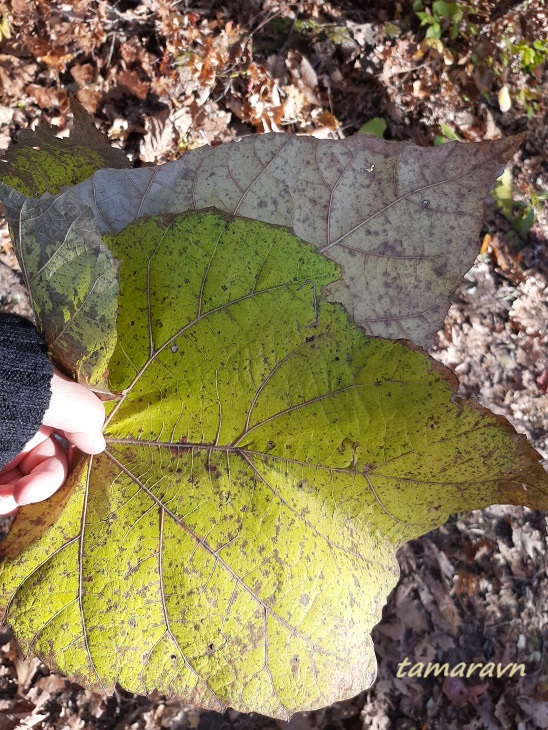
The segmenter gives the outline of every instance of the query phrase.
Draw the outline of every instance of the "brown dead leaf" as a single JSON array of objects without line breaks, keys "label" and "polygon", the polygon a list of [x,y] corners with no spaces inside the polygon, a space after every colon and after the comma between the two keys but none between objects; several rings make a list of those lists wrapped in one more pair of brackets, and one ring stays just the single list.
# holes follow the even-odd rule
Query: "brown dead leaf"
[{"label": "brown dead leaf", "polygon": [[424,99],[429,98],[430,94],[429,90],[423,87],[420,79],[418,79],[413,82],[413,95],[419,98]]},{"label": "brown dead leaf", "polygon": [[547,393],[548,387],[548,369],[545,369],[542,373],[536,380],[539,390],[543,393]]},{"label": "brown dead leaf", "polygon": [[64,690],[69,682],[65,677],[57,673],[51,673],[44,677],[42,677],[33,685],[49,695]]},{"label": "brown dead leaf", "polygon": [[6,150],[11,142],[10,125],[14,116],[14,109],[0,104],[0,150]]},{"label": "brown dead leaf", "polygon": [[321,110],[315,116],[313,113],[313,117],[318,125],[325,127],[333,131],[337,129],[340,125],[339,121],[329,112],[325,110]]},{"label": "brown dead leaf", "polygon": [[318,85],[318,78],[316,73],[314,69],[308,59],[302,54],[299,66],[299,75],[300,79],[304,85],[308,87],[312,90],[316,89]]},{"label": "brown dead leaf", "polygon": [[0,89],[8,98],[11,96],[22,96],[24,86],[30,83],[35,79],[37,70],[37,64],[5,54],[0,54]]},{"label": "brown dead leaf", "polygon": [[150,92],[157,95],[161,99],[166,101],[173,98],[177,98],[179,100],[181,95],[185,95],[178,81],[178,74],[173,70],[168,69],[165,75],[153,77],[150,84]]},{"label": "brown dead leaf", "polygon": [[119,85],[123,86],[132,94],[142,101],[145,100],[149,92],[150,82],[142,79],[137,71],[131,71],[125,70],[119,72],[117,75],[117,80]]},{"label": "brown dead leaf", "polygon": [[99,104],[102,98],[102,93],[86,88],[81,88],[76,94],[76,98],[89,114],[93,115],[97,110]]},{"label": "brown dead leaf", "polygon": [[16,698],[10,699],[0,700],[0,730],[15,730],[18,728],[28,727],[27,720],[35,709],[35,705],[30,701],[19,696],[14,697]]},{"label": "brown dead leaf", "polygon": [[29,699],[16,695],[13,699],[4,699],[0,700],[0,716],[5,713],[16,714],[14,713],[25,714],[31,713],[35,706]]},{"label": "brown dead leaf", "polygon": [[286,60],[286,65],[288,69],[294,85],[301,91],[307,104],[322,106],[322,103],[318,96],[318,79],[316,74],[308,59],[298,51],[289,51]]},{"label": "brown dead leaf", "polygon": [[58,108],[68,112],[68,98],[65,90],[54,87],[45,87],[38,84],[30,84],[25,88],[25,92],[32,98],[33,98],[41,109]]},{"label": "brown dead leaf", "polygon": [[522,579],[527,578],[528,574],[527,566],[526,566],[524,558],[520,550],[512,547],[509,547],[500,540],[498,542],[499,551],[510,567],[512,573],[515,578]]},{"label": "brown dead leaf", "polygon": [[130,65],[137,61],[141,52],[144,50],[141,43],[137,37],[133,36],[126,41],[120,44],[119,51],[121,57],[126,64]]},{"label": "brown dead leaf", "polygon": [[234,134],[229,128],[231,114],[222,110],[214,101],[208,101],[200,108],[194,101],[189,108],[190,114],[192,115],[194,128],[199,129],[202,142],[209,144],[220,139],[228,140],[234,138]]},{"label": "brown dead leaf", "polygon": [[524,279],[523,273],[520,268],[521,254],[519,251],[512,251],[506,244],[502,242],[499,234],[490,235],[488,233],[484,236],[480,252],[483,255],[488,255],[499,272],[503,274],[516,285]]},{"label": "brown dead leaf", "polygon": [[414,70],[417,64],[413,58],[418,48],[416,44],[407,38],[398,38],[394,46],[389,48],[382,54],[384,62],[381,77],[384,82],[390,85],[390,79],[394,76]]},{"label": "brown dead leaf", "polygon": [[486,233],[483,239],[482,245],[480,251],[480,255],[486,255],[488,252],[492,242],[492,238],[490,234]]},{"label": "brown dead leaf", "polygon": [[191,13],[183,17],[171,0],[155,0],[154,4],[154,8],[157,19],[157,27],[158,31],[165,39],[167,50],[174,55],[178,55],[183,47],[184,32],[189,23],[196,22],[202,17],[197,13]]},{"label": "brown dead leaf", "polygon": [[388,622],[379,624],[376,630],[389,638],[393,641],[397,642],[401,642],[403,640],[405,633],[405,625],[400,621],[392,621]]},{"label": "brown dead leaf", "polygon": [[473,701],[487,690],[489,684],[485,683],[469,686],[459,677],[446,676],[444,680],[442,688],[444,695],[457,707],[462,707],[471,701]]},{"label": "brown dead leaf", "polygon": [[139,70],[150,78],[152,78],[156,75],[157,59],[152,53],[148,52],[136,36],[132,36],[120,46],[120,54],[127,68],[138,72]]},{"label": "brown dead leaf", "polygon": [[146,117],[145,122],[145,134],[140,144],[140,158],[145,162],[157,163],[161,160],[169,159],[173,159],[176,147],[174,141],[174,127],[169,109],[166,109],[161,112],[153,116]]},{"label": "brown dead leaf", "polygon": [[476,594],[479,580],[479,577],[472,573],[466,570],[458,570],[457,577],[454,589],[455,595],[459,597],[466,596],[472,596]]},{"label": "brown dead leaf", "polygon": [[491,246],[491,250],[494,261],[499,270],[503,272],[510,277],[513,282],[517,283],[523,280],[523,274],[519,269],[521,254],[519,251],[513,252],[506,247],[498,246],[494,241]]},{"label": "brown dead leaf", "polygon": [[184,106],[172,113],[171,120],[177,136],[177,143],[182,144],[186,139],[187,135],[193,124],[193,118],[189,110],[186,106]]},{"label": "brown dead leaf", "polygon": [[26,1],[27,0],[12,0],[11,4],[11,8],[15,21],[26,20],[28,16],[31,12],[31,9]]},{"label": "brown dead leaf", "polygon": [[84,64],[75,64],[71,67],[70,72],[74,80],[80,87],[84,88],[93,81],[95,73],[93,65],[89,63]]},{"label": "brown dead leaf", "polygon": [[536,725],[536,726],[542,730],[548,730],[548,701],[536,701],[535,699],[528,697],[520,697],[518,701],[521,708],[526,714]]},{"label": "brown dead leaf", "polygon": [[73,59],[73,53],[66,53],[66,47],[56,48],[44,48],[43,44],[36,43],[35,48],[35,56],[37,59],[58,72],[64,72],[68,63]]},{"label": "brown dead leaf", "polygon": [[18,687],[19,694],[23,694],[29,688],[35,676],[41,665],[41,661],[36,657],[30,659],[26,659],[21,655],[19,654],[14,660],[14,664],[17,673]]}]

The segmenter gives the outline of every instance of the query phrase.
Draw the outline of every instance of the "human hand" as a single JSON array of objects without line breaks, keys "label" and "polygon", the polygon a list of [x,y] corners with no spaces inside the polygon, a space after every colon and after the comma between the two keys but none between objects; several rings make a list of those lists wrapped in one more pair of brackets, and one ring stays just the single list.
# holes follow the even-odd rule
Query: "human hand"
[{"label": "human hand", "polygon": [[11,515],[20,506],[45,500],[54,494],[63,485],[68,473],[68,457],[63,447],[54,434],[62,435],[69,443],[88,454],[97,454],[104,450],[106,444],[101,432],[105,418],[104,405],[91,391],[54,370],[51,385],[52,394],[49,407],[43,417],[42,425],[36,434],[26,445],[21,453],[0,471],[0,515]]}]

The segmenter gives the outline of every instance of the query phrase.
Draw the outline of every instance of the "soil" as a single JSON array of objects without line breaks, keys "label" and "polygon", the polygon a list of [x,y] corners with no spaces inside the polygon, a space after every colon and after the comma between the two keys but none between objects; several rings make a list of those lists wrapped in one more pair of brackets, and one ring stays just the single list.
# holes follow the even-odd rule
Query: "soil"
[{"label": "soil", "polygon": [[[526,131],[526,140],[510,167],[514,199],[505,206],[493,196],[486,201],[481,253],[459,290],[431,353],[458,374],[461,393],[506,416],[531,441],[548,466],[548,214],[542,198],[548,189],[548,62],[525,59],[523,49],[548,38],[548,11],[542,0],[499,2],[481,0],[465,10],[455,29],[441,19],[441,39],[428,39],[410,2],[238,2],[145,0],[0,2],[0,147],[7,147],[23,128],[42,122],[57,125],[62,135],[71,123],[68,95],[73,92],[114,144],[124,150],[135,164],[165,162],[201,144],[216,144],[254,133],[289,131],[336,139],[355,133],[373,117],[385,120],[387,137],[428,145],[452,135],[469,142]],[[373,633],[380,668],[375,685],[354,699],[317,712],[296,715],[289,725],[297,730],[328,729],[534,730],[548,727],[548,526],[546,513],[501,505],[452,517],[445,526],[404,546],[398,554],[402,574]],[[31,658],[24,661],[8,628],[0,633],[0,730],[19,728],[113,730],[282,728],[284,723],[260,716],[203,711],[160,696],[138,697],[119,690],[109,699],[93,695]],[[525,676],[484,677],[398,676],[398,664],[423,662],[524,664]],[[5,227],[0,240],[0,309],[32,314]]]}]

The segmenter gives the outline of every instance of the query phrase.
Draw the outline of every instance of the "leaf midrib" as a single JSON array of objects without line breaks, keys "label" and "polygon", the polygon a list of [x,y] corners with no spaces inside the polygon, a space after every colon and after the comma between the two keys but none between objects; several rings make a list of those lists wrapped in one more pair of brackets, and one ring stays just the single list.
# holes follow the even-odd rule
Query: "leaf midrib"
[{"label": "leaf midrib", "polygon": [[[173,444],[165,442],[146,441],[146,442],[130,439],[107,439],[107,444],[112,443],[118,445],[134,445],[165,448],[172,450],[178,448],[182,449],[201,450],[205,451],[209,454],[216,451],[238,456],[248,464],[256,475],[267,487],[287,508],[293,514],[328,544],[332,548],[342,551],[368,563],[390,570],[385,564],[367,557],[334,542],[320,531],[316,527],[289,505],[279,493],[266,479],[260,472],[252,460],[253,456],[270,458],[298,464],[307,467],[315,468],[315,465],[275,456],[252,451],[236,447],[224,447],[215,445],[193,444]],[[357,476],[364,476],[361,472],[348,470],[341,468],[334,468],[318,465],[318,468],[328,470],[332,472],[347,473]],[[137,485],[141,486],[139,480],[133,476],[130,470],[126,468],[125,472]],[[382,510],[396,522],[402,522],[397,518],[391,515],[381,503]],[[375,492],[371,490],[375,497]],[[111,454],[107,451],[107,455]]]}]

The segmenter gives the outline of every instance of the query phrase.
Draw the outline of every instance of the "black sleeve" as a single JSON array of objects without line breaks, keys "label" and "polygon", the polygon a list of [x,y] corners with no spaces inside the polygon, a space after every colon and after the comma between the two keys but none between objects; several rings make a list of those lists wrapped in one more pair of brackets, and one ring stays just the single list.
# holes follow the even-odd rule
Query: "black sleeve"
[{"label": "black sleeve", "polygon": [[46,345],[31,322],[17,315],[0,312],[0,469],[20,453],[23,447],[36,433],[51,399],[52,366],[47,354]]}]

